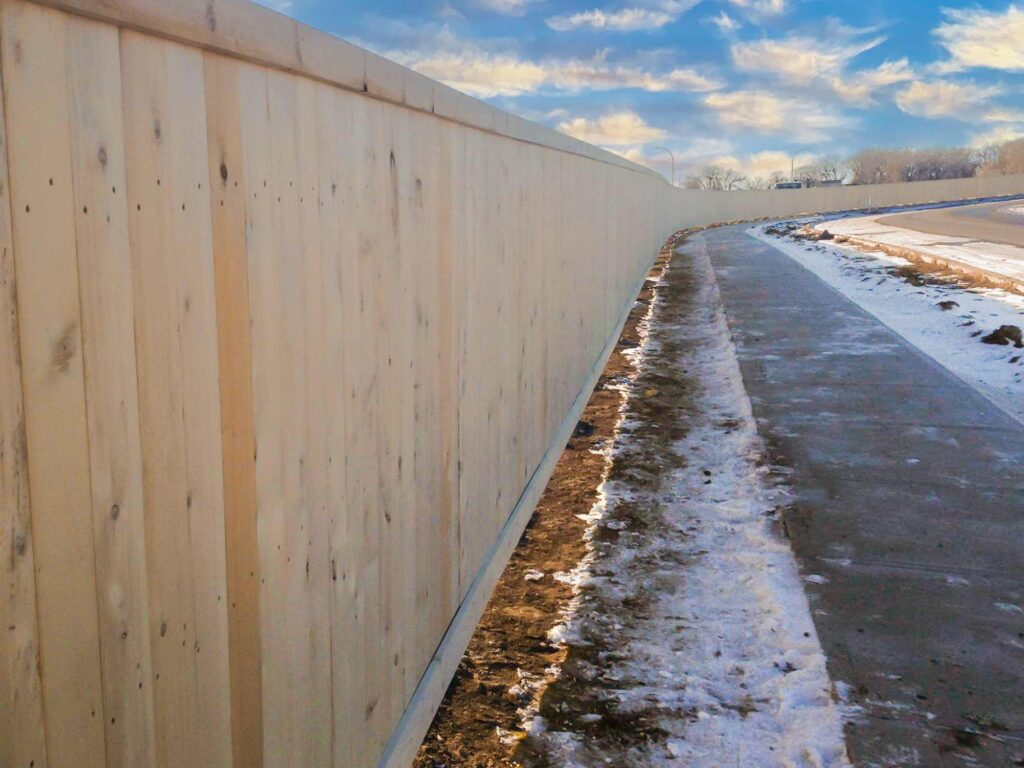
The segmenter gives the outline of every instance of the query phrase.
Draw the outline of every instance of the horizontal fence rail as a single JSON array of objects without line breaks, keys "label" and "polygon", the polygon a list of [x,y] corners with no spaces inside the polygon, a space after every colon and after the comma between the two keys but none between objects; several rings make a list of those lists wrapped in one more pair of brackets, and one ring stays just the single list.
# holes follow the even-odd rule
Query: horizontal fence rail
[{"label": "horizontal fence rail", "polygon": [[475,101],[385,60],[242,0],[0,0],[0,192],[0,577],[0,766],[339,766],[408,765],[490,594],[621,330],[627,312],[660,246],[673,230],[736,219],[1022,192],[1021,178],[783,192],[705,193],[677,190],[648,170]]}]

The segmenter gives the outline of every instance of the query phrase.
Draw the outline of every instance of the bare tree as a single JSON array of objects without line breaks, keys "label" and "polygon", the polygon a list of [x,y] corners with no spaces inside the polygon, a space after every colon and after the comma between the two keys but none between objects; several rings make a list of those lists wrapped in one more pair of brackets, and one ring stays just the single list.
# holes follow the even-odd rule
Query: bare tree
[{"label": "bare tree", "polygon": [[924,149],[865,149],[850,158],[849,163],[854,176],[854,184],[871,184],[943,179],[968,178],[975,175],[981,162],[976,153],[961,147],[940,147]]},{"label": "bare tree", "polygon": [[741,189],[747,180],[745,176],[732,170],[716,165],[708,165],[689,177],[687,181],[687,187],[713,191],[728,191]]},{"label": "bare tree", "polygon": [[838,182],[843,180],[847,174],[847,170],[839,157],[835,156],[823,156],[817,161],[816,166],[817,174],[821,182]]},{"label": "bare tree", "polygon": [[979,153],[979,161],[981,165],[978,171],[978,175],[985,176],[1024,174],[1024,137],[988,148]]}]

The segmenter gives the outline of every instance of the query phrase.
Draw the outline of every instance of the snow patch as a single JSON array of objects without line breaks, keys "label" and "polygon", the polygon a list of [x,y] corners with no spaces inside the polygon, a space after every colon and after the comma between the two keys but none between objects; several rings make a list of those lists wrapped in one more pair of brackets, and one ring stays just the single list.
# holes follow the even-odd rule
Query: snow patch
[{"label": "snow patch", "polygon": [[[975,389],[1016,420],[1024,423],[1024,354],[1017,348],[982,344],[979,338],[1003,325],[1024,326],[1024,296],[997,289],[967,289],[952,283],[913,285],[893,274],[894,268],[909,266],[908,261],[879,252],[868,252],[830,242],[806,243],[765,234],[771,224],[752,227],[747,233],[785,253]],[[944,311],[939,303],[953,299],[959,305],[951,311]]]},{"label": "snow patch", "polygon": [[1010,278],[1019,282],[1024,282],[1024,248],[1007,244],[983,242],[972,238],[929,234],[892,225],[885,220],[873,215],[868,217],[852,218],[822,223],[822,228],[827,227],[833,235],[852,237],[884,245],[911,250],[958,262],[970,267]]},{"label": "snow patch", "polygon": [[[773,518],[789,493],[771,480],[741,374],[704,240],[698,234],[687,251],[698,292],[686,324],[657,327],[658,335],[684,340],[693,351],[677,364],[699,383],[685,437],[673,444],[674,453],[687,458],[685,465],[666,472],[652,498],[644,499],[659,508],[667,534],[619,542],[596,561],[593,549],[579,568],[563,577],[609,596],[621,594],[615,574],[629,573],[630,562],[656,563],[651,609],[620,635],[626,640],[609,667],[600,669],[602,685],[620,713],[657,711],[662,735],[640,756],[594,754],[583,733],[555,732],[537,716],[523,728],[542,744],[551,763],[564,766],[620,765],[769,768],[780,766],[831,768],[849,766],[838,705],[795,560],[787,543],[775,532]],[[627,482],[605,482],[589,516],[594,530],[620,502],[634,499]],[[555,642],[580,642],[587,615],[576,602],[550,637]],[[631,450],[638,438],[629,429],[620,429],[611,453]],[[646,365],[643,355],[637,354],[637,366]]]}]

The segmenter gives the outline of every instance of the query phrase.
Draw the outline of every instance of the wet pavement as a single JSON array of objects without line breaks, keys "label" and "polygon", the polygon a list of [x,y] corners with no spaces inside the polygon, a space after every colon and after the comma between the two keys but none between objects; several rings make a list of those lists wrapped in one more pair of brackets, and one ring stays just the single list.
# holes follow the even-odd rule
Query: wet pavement
[{"label": "wet pavement", "polygon": [[697,234],[689,247],[707,245],[736,342],[740,365],[760,431],[794,495],[785,523],[802,571],[831,675],[851,705],[845,735],[857,766],[1024,766],[1024,427],[941,366],[781,252],[746,235],[743,225]]},{"label": "wet pavement", "polygon": [[910,229],[929,234],[971,239],[1024,247],[1024,212],[1024,201],[1018,198],[1013,200],[924,210],[879,217],[880,222],[888,225]]}]

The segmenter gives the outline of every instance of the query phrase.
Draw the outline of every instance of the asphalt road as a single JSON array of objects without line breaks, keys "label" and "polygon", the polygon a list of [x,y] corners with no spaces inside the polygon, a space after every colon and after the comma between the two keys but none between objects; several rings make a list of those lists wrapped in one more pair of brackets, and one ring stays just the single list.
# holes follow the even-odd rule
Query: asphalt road
[{"label": "asphalt road", "polygon": [[753,410],[775,466],[795,495],[785,523],[800,565],[832,678],[846,690],[856,715],[847,723],[847,741],[856,766],[1024,766],[1024,727],[1024,428],[956,377],[781,252],[746,235],[743,225],[696,234],[687,247],[707,247],[717,274]]},{"label": "asphalt road", "polygon": [[[876,221],[929,234],[957,237],[1024,247],[1024,200],[1019,200],[926,210],[877,217]],[[1021,213],[1011,212],[1016,207]]]}]

